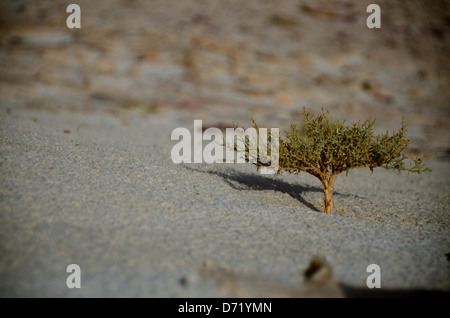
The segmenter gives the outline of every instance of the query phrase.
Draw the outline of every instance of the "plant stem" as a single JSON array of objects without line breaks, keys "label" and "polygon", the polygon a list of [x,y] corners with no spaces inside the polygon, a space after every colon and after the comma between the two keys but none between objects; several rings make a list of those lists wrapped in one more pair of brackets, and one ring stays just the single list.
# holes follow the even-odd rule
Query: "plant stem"
[{"label": "plant stem", "polygon": [[328,181],[326,178],[322,179],[322,182],[324,194],[324,212],[331,215],[333,210],[334,204],[333,195],[334,187],[334,183],[336,178],[338,174],[334,173],[329,177]]}]

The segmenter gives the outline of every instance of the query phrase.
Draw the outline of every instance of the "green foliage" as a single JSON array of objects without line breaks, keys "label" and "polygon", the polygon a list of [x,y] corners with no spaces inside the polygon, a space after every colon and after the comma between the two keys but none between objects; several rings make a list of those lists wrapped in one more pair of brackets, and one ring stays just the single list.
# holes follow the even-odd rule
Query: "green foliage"
[{"label": "green foliage", "polygon": [[285,133],[285,139],[281,139],[279,147],[280,168],[279,173],[285,171],[297,174],[303,170],[321,179],[337,173],[345,172],[353,168],[367,167],[371,169],[378,167],[400,171],[404,170],[418,173],[430,171],[428,168],[424,168],[423,157],[407,154],[405,151],[410,143],[406,136],[406,124],[403,120],[399,131],[391,136],[386,133],[374,137],[373,131],[374,119],[369,119],[363,122],[356,122],[349,125],[339,121],[331,121],[328,117],[328,112],[323,111],[314,117],[304,107],[305,125],[301,131],[294,123]]},{"label": "green foliage", "polygon": [[[343,172],[347,173],[349,169],[367,167],[373,172],[374,168],[379,167],[397,172],[404,171],[419,173],[432,171],[424,166],[424,157],[406,153],[410,140],[406,137],[407,125],[403,119],[401,128],[390,136],[388,132],[374,136],[373,127],[375,120],[371,118],[363,122],[357,122],[347,125],[343,122],[330,120],[327,112],[323,111],[317,115],[311,115],[310,111],[303,108],[305,123],[303,127],[299,128],[293,123],[285,132],[285,136],[279,140],[279,169],[276,174],[287,172],[297,174],[304,171],[318,178],[323,186],[325,198],[325,212],[331,214],[333,207],[333,186],[337,175]],[[243,143],[246,147],[245,155],[248,160],[248,151],[249,141],[247,137]],[[265,165],[259,157],[254,163],[259,167]],[[268,147],[270,150],[271,137],[269,133]],[[258,131],[258,125],[253,121],[253,127]],[[237,151],[236,143],[233,150]]]}]

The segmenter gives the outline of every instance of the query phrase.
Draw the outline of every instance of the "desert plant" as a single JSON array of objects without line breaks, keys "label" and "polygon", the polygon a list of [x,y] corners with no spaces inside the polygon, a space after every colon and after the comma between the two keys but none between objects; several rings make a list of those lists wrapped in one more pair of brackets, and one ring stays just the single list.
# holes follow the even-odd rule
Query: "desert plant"
[{"label": "desert plant", "polygon": [[[300,130],[294,123],[285,132],[285,136],[279,140],[279,168],[276,174],[280,174],[284,172],[298,174],[303,171],[308,173],[319,179],[322,185],[324,193],[324,212],[332,215],[333,207],[333,192],[335,180],[340,173],[356,168],[367,167],[373,172],[374,168],[378,167],[399,172],[404,171],[419,173],[432,171],[424,166],[424,157],[405,152],[411,141],[406,137],[406,130],[407,124],[402,119],[401,128],[390,136],[388,132],[375,136],[373,132],[374,119],[368,119],[363,122],[357,122],[347,125],[343,122],[330,120],[327,112],[323,111],[317,115],[311,115],[309,110],[303,109],[305,124]],[[268,165],[258,159],[252,162],[259,167]],[[259,130],[258,125],[253,121],[254,129]],[[248,146],[248,138],[244,143]],[[234,150],[238,151],[235,143]]]}]

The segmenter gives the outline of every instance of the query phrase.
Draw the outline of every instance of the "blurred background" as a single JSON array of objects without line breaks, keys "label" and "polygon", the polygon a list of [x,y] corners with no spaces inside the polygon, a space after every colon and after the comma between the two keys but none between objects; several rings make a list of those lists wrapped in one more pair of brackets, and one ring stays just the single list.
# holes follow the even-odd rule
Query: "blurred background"
[{"label": "blurred background", "polygon": [[[280,0],[80,0],[74,1],[52,0],[0,0],[0,104],[4,112],[17,108],[28,108],[56,111],[63,108],[73,111],[106,111],[114,114],[120,111],[137,111],[143,116],[160,116],[173,121],[173,125],[191,127],[193,119],[202,119],[205,126],[230,127],[234,121],[246,126],[253,116],[261,126],[285,128],[302,120],[301,106],[306,106],[316,112],[323,108],[329,110],[332,117],[350,121],[376,117],[376,130],[398,129],[403,115],[409,125],[408,136],[413,142],[411,149],[416,152],[428,152],[442,159],[450,158],[449,52],[450,26],[449,1],[424,0],[420,1]],[[375,1],[381,8],[381,29],[368,29],[366,7]],[[66,8],[71,2],[81,6],[81,29],[68,29]]]}]

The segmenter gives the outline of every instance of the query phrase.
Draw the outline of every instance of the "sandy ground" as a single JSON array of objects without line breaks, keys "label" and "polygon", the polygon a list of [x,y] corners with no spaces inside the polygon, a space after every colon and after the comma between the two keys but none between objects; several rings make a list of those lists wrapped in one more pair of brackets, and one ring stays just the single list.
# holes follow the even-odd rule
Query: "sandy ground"
[{"label": "sandy ground", "polygon": [[[171,156],[170,126],[162,114],[149,116],[132,110],[113,115],[106,112],[87,113],[10,110],[1,108],[1,156],[0,221],[1,227],[0,290],[2,296],[85,297],[187,297],[261,295],[252,291],[253,281],[269,285],[264,289],[264,296],[308,295],[301,292],[291,294],[280,291],[301,289],[304,283],[303,272],[313,255],[323,255],[331,267],[336,281],[347,285],[366,289],[367,267],[371,263],[381,265],[383,289],[450,290],[449,263],[445,254],[449,252],[449,162],[430,161],[433,173],[421,175],[398,175],[379,170],[372,175],[364,170],[351,172],[348,177],[340,176],[336,185],[336,212],[332,217],[320,212],[322,195],[319,183],[307,176],[262,176],[246,164],[172,164]],[[82,289],[68,289],[66,267],[71,263],[79,264],[82,272]],[[203,276],[204,267],[222,270]]]},{"label": "sandy ground", "polygon": [[[449,78],[450,26],[448,1],[378,1],[382,11],[382,29],[368,29],[366,7],[373,1],[151,0],[78,0],[82,13],[82,29],[73,30],[66,27],[66,1],[0,1],[0,296],[37,297],[108,297],[286,296],[291,297],[360,295],[366,291],[367,265],[380,264],[383,291],[450,291],[449,173],[450,135]],[[173,164],[170,155],[174,143],[169,137],[175,127],[192,129],[194,118],[203,120],[204,127],[232,127],[233,121],[247,127],[253,117],[263,127],[287,128],[290,123],[302,123],[301,105],[318,112],[322,107],[329,110],[331,117],[350,121],[376,117],[375,132],[398,129],[403,116],[407,122],[412,152],[430,154],[428,164],[434,172],[420,175],[391,173],[378,169],[373,173],[363,168],[337,178],[334,215],[322,214],[323,193],[317,180],[307,175],[260,176],[251,165]],[[314,254],[325,257],[330,275],[318,289],[308,284],[303,274]],[[82,289],[67,289],[67,265],[77,263],[82,270]]]}]

